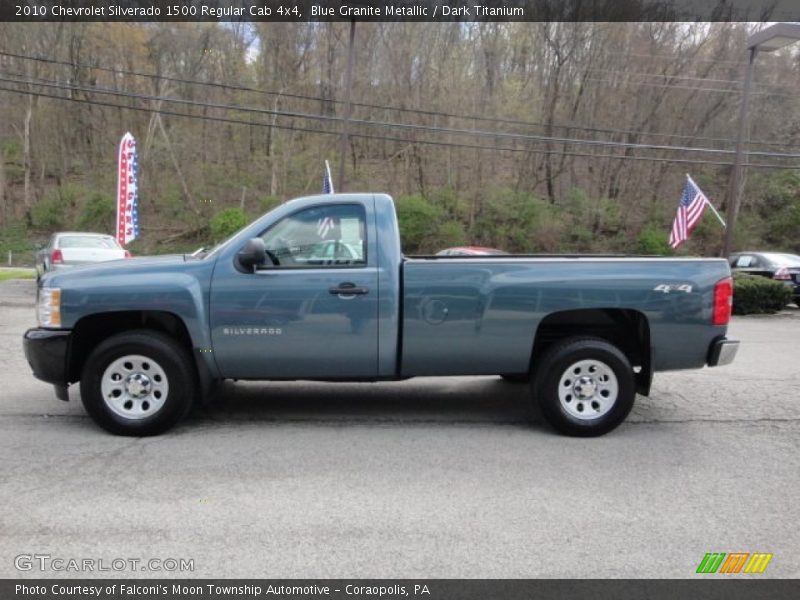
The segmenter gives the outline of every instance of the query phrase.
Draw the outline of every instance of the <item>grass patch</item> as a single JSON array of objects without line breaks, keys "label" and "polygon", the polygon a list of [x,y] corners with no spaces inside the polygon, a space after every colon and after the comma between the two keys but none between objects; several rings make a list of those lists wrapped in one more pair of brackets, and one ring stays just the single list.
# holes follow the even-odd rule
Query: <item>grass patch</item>
[{"label": "grass patch", "polygon": [[0,282],[9,280],[14,279],[35,279],[36,275],[34,270],[29,271],[7,270],[0,269]]}]

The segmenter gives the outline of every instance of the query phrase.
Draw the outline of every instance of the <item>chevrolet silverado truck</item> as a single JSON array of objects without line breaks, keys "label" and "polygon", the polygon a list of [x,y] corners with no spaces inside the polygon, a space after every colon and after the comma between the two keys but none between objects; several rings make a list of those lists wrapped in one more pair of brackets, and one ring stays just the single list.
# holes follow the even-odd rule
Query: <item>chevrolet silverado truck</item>
[{"label": "chevrolet silverado truck", "polygon": [[580,436],[602,435],[618,426],[630,412],[637,392],[647,396],[654,372],[722,365],[733,361],[739,342],[725,337],[733,300],[729,264],[723,259],[557,255],[403,256],[393,200],[385,194],[337,194],[297,198],[274,209],[214,248],[191,255],[143,257],[46,274],[37,285],[37,327],[24,333],[24,351],[35,376],[54,385],[57,398],[68,400],[67,386],[78,381],[85,410],[102,428],[117,434],[141,436],[161,433],[178,423],[197,401],[207,400],[222,379],[266,380],[387,381],[422,376],[499,375],[512,382],[529,382],[533,409],[561,433]]}]

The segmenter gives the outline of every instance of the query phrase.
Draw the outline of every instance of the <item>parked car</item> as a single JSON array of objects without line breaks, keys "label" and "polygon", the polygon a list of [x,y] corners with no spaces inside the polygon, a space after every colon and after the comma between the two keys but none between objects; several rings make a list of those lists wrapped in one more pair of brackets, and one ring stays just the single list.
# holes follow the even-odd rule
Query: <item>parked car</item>
[{"label": "parked car", "polygon": [[730,255],[729,260],[732,271],[752,274],[766,277],[783,282],[792,288],[795,303],[800,307],[800,256],[786,253],[764,252],[741,252]]},{"label": "parked car", "polygon": [[[343,265],[347,265],[363,263],[363,251],[360,243],[351,243],[335,240],[329,240],[314,245],[310,250],[306,259],[309,265],[321,264],[328,265],[334,264]],[[298,253],[296,251],[294,254],[297,262]]]},{"label": "parked car", "polygon": [[509,254],[504,251],[494,248],[475,246],[464,246],[460,247],[447,248],[436,253],[437,256],[471,256],[494,255],[504,255]]},{"label": "parked car", "polygon": [[36,253],[36,268],[38,277],[49,271],[65,269],[84,264],[102,262],[132,257],[128,251],[121,247],[115,238],[111,235],[85,232],[60,232],[52,235],[46,245]]},{"label": "parked car", "polygon": [[[79,380],[82,403],[95,422],[113,433],[138,436],[161,433],[177,423],[223,379],[261,380],[386,381],[421,376],[492,375],[523,377],[530,382],[531,397],[549,424],[568,435],[601,435],[620,425],[632,409],[636,393],[648,395],[654,372],[722,365],[733,361],[739,342],[726,336],[731,310],[732,288],[729,264],[723,259],[670,257],[510,256],[463,258],[403,256],[394,202],[385,194],[329,194],[296,199],[280,205],[206,254],[164,256],[44,274],[37,289],[37,326],[24,334],[24,352],[35,376],[54,385],[57,397],[68,400],[67,386]],[[308,264],[307,249],[333,240],[363,248],[362,258]],[[335,223],[333,230],[318,224]]]}]

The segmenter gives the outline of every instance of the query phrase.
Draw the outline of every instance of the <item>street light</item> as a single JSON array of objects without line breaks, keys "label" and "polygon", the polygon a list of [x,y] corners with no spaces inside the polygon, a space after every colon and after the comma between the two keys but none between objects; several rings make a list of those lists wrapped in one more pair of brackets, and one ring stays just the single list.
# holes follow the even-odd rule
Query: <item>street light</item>
[{"label": "street light", "polygon": [[747,40],[747,46],[749,53],[749,58],[741,101],[735,157],[731,176],[727,207],[727,225],[723,249],[723,257],[727,258],[733,250],[734,234],[734,229],[739,203],[739,191],[743,161],[745,139],[748,129],[746,125],[750,93],[752,82],[755,59],[759,51],[770,52],[777,50],[800,40],[800,24],[790,23],[777,23],[751,35]]}]

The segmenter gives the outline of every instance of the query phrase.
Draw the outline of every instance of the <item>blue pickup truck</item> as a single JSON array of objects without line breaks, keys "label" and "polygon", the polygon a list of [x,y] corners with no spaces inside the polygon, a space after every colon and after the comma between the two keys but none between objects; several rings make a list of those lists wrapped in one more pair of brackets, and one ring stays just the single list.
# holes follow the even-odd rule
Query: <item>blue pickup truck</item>
[{"label": "blue pickup truck", "polygon": [[512,382],[529,382],[533,407],[560,433],[582,436],[602,435],[618,426],[630,412],[636,393],[648,394],[654,372],[725,364],[733,361],[739,342],[726,337],[732,298],[730,271],[726,260],[647,257],[505,255],[405,257],[402,253],[393,199],[383,194],[339,194],[299,198],[281,205],[209,251],[189,255],[128,259],[44,275],[38,286],[37,304],[38,327],[24,333],[24,351],[35,376],[54,385],[57,398],[67,400],[67,386],[78,381],[85,410],[102,427],[116,434],[141,436],[161,433],[179,422],[197,401],[208,399],[220,379],[271,380],[386,381],[420,376],[499,375]]}]

